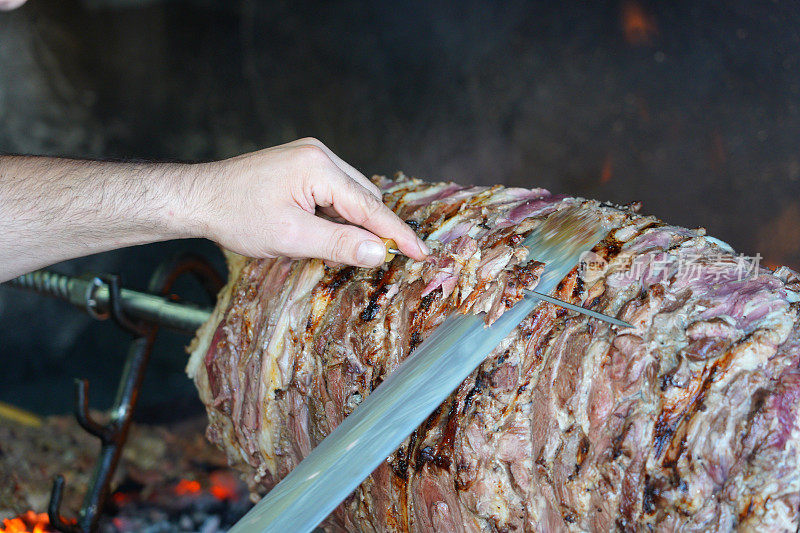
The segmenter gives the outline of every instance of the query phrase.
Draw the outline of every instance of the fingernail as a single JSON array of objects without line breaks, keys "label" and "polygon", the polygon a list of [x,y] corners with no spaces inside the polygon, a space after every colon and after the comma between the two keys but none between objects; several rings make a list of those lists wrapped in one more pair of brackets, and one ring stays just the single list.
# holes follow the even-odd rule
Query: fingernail
[{"label": "fingernail", "polygon": [[420,249],[424,255],[429,255],[431,252],[430,248],[429,248],[425,242],[418,238],[418,245]]},{"label": "fingernail", "polygon": [[386,255],[386,251],[384,246],[374,241],[368,240],[361,243],[358,248],[356,258],[359,264],[376,266],[382,263]]}]

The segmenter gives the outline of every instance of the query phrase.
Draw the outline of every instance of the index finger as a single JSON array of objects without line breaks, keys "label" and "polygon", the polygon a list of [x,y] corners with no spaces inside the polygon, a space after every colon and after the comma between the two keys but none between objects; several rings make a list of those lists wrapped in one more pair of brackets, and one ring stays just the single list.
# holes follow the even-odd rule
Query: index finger
[{"label": "index finger", "polygon": [[317,180],[312,191],[316,202],[320,207],[332,206],[348,222],[361,226],[380,237],[393,239],[403,253],[417,260],[422,260],[430,251],[423,241],[417,237],[413,230],[390,209],[367,190],[341,171],[333,180]]}]

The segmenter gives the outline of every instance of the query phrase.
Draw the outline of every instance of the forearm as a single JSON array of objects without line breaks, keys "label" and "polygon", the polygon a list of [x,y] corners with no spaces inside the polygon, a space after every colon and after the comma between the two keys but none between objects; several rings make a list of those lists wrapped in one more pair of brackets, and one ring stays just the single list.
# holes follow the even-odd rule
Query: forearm
[{"label": "forearm", "polygon": [[[119,163],[18,156],[0,156],[0,282],[62,260],[122,247],[176,238],[197,237],[210,238],[229,250],[252,257],[313,257],[365,267],[379,266],[386,256],[382,238],[393,239],[403,254],[422,261],[429,250],[409,226],[383,204],[379,188],[316,139],[308,138],[221,161],[199,164],[147,163]],[[317,216],[318,209],[337,222]]]},{"label": "forearm", "polygon": [[21,156],[0,156],[0,282],[59,261],[116,248],[175,238],[193,236],[193,227],[186,214],[192,212],[187,207],[193,195],[193,184],[197,178],[194,165],[163,163],[118,163]]}]

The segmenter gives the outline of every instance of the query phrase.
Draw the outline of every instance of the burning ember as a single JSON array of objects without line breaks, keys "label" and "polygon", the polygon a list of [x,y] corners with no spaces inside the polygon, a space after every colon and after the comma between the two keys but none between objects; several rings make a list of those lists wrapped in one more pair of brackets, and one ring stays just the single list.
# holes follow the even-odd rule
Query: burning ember
[{"label": "burning ember", "polygon": [[191,480],[187,480],[183,479],[175,487],[174,492],[178,495],[195,494],[201,491],[201,484],[197,481]]},{"label": "burning ember", "polygon": [[654,18],[649,14],[645,10],[640,4],[632,0],[623,3],[621,10],[621,18],[623,34],[627,43],[634,46],[649,45],[658,34],[658,28]]},{"label": "burning ember", "polygon": [[55,530],[50,527],[49,516],[45,513],[38,514],[33,511],[27,511],[26,513],[16,518],[3,520],[2,526],[0,526],[0,532],[5,533],[47,533]]},{"label": "burning ember", "polygon": [[[175,495],[180,496],[194,495],[201,496],[206,493],[221,501],[232,500],[236,500],[247,497],[244,485],[239,479],[229,472],[225,471],[214,471],[209,474],[205,489],[199,481],[195,480],[182,479],[174,486],[173,491]],[[130,496],[124,493],[118,492],[114,494],[115,501],[118,499],[126,501],[130,501]]]},{"label": "burning ember", "polygon": [[241,481],[235,478],[225,471],[217,471],[210,474],[212,485],[210,489],[211,494],[220,500],[232,500],[238,498],[239,496]]},{"label": "burning ember", "polygon": [[122,484],[125,489],[113,493],[111,499],[112,504],[106,515],[112,518],[100,526],[101,533],[123,533],[146,530],[171,531],[202,531],[211,533],[229,528],[251,507],[247,487],[232,470],[214,470],[195,479],[181,479],[168,485],[145,490],[137,483]]},{"label": "burning ember", "polygon": [[[138,483],[123,483],[127,488],[113,493],[99,526],[100,533],[123,533],[143,531],[200,531],[211,533],[227,530],[252,506],[246,486],[233,471],[215,469],[200,479],[182,479],[167,486],[146,490]],[[47,514],[28,511],[19,517],[3,520],[0,533],[50,533],[56,530],[51,527]]]},{"label": "burning ember", "polygon": [[[98,533],[197,531],[212,533],[228,530],[253,506],[248,488],[237,471],[228,468],[226,456],[206,441],[203,434],[206,422],[204,417],[169,426],[134,425],[131,429],[131,436],[124,450],[124,457],[118,469],[118,484],[107,500],[98,525]],[[96,440],[80,428],[72,416],[43,418],[39,427],[5,417],[0,419],[0,514],[0,533],[49,533],[55,531],[46,514],[41,513],[49,495],[53,477],[60,473],[68,478],[62,509],[67,517],[76,516],[95,464]],[[8,492],[9,479],[14,491]]]}]

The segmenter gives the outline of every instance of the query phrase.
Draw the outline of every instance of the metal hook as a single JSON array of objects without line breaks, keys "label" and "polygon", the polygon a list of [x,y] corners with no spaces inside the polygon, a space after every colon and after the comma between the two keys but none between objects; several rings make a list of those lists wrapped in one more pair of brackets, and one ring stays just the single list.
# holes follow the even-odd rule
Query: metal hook
[{"label": "metal hook", "polygon": [[[120,276],[97,276],[99,281],[108,285],[109,295],[109,313],[116,323],[136,336],[129,350],[113,409],[111,423],[103,425],[93,419],[89,411],[88,400],[88,381],[76,379],[74,411],[77,421],[86,431],[100,439],[102,444],[100,453],[91,482],[86,494],[77,520],[70,522],[59,515],[65,483],[63,476],[58,476],[54,481],[48,512],[52,526],[65,533],[89,533],[97,530],[99,517],[109,492],[110,484],[124,445],[146,365],[154,344],[159,325],[133,322],[125,314],[121,306]],[[182,254],[165,263],[151,278],[150,291],[162,294],[168,293],[177,278],[186,273],[192,274],[203,286],[212,299],[225,282],[206,260],[193,254]],[[87,294],[87,301],[91,300],[92,294]],[[100,283],[93,283],[96,291]]]},{"label": "metal hook", "polygon": [[104,443],[111,443],[115,438],[115,432],[112,427],[96,422],[89,411],[88,402],[88,382],[85,378],[81,380],[75,380],[74,399],[74,413],[79,425],[89,433],[97,437]]},{"label": "metal hook", "polygon": [[115,274],[98,275],[100,279],[108,285],[109,295],[109,312],[112,318],[118,325],[136,336],[142,337],[147,335],[152,328],[142,324],[133,322],[127,317],[122,309],[120,291],[121,287],[120,276]]},{"label": "metal hook", "polygon": [[148,291],[159,294],[165,294],[169,292],[177,279],[185,274],[190,274],[195,280],[199,282],[213,303],[216,299],[217,295],[226,282],[207,259],[194,253],[188,252],[182,252],[175,255],[165,262],[161,263],[153,275],[148,286]]},{"label": "metal hook", "polygon": [[54,480],[52,488],[50,501],[48,507],[48,514],[50,525],[64,533],[82,533],[81,529],[72,522],[66,520],[60,515],[60,510],[65,483],[65,478],[61,475],[57,475]]}]

